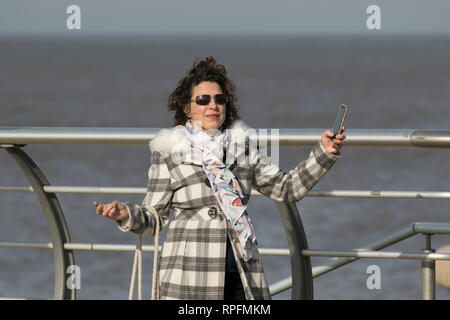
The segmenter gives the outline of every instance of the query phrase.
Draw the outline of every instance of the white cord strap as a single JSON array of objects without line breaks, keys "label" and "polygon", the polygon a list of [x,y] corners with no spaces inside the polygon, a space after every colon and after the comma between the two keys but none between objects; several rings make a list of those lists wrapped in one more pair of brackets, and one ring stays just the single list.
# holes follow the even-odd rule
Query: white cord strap
[{"label": "white cord strap", "polygon": [[156,212],[156,218],[155,243],[153,268],[152,281],[152,300],[158,300],[160,299],[159,294],[159,270],[158,266],[159,248],[159,237],[160,221],[158,216]]},{"label": "white cord strap", "polygon": [[138,299],[142,301],[142,235],[139,234],[138,236],[135,253],[134,258],[130,287],[129,292],[129,300],[133,300],[133,296],[135,280],[136,272],[136,267],[138,270]]},{"label": "white cord strap", "polygon": [[[138,299],[142,301],[142,235],[138,233],[138,236],[134,258],[129,293],[129,300],[133,300],[134,286],[136,278],[136,268],[138,272]],[[152,287],[151,300],[159,300],[159,275],[158,268],[159,246],[159,234],[160,224],[159,217],[155,209],[151,208],[155,218],[156,223],[155,230],[154,260],[153,266],[152,281]]]}]

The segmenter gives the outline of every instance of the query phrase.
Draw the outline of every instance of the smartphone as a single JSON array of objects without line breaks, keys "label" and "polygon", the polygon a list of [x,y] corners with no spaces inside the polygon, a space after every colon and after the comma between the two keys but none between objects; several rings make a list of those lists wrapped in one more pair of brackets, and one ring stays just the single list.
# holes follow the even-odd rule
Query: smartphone
[{"label": "smartphone", "polygon": [[346,105],[342,104],[338,107],[338,112],[335,121],[331,130],[335,136],[341,133],[345,118],[347,114],[348,108]]}]

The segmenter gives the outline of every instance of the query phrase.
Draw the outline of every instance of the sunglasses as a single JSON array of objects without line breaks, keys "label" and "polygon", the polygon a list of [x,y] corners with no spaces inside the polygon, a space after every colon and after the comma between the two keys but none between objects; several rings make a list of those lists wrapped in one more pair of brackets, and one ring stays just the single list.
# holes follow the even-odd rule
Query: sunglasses
[{"label": "sunglasses", "polygon": [[[195,102],[199,105],[205,106],[209,104],[211,100],[211,95],[206,94],[204,95],[200,95],[195,98],[195,100],[191,100],[191,102]],[[229,101],[229,97],[225,94],[218,94],[214,95],[214,101],[219,105],[224,105]]]}]

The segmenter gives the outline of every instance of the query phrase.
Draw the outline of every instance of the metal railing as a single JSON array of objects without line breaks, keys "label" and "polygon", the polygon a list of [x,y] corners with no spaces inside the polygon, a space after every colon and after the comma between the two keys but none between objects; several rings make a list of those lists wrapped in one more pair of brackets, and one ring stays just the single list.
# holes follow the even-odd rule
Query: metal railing
[{"label": "metal railing", "polygon": [[[51,186],[37,165],[20,149],[27,144],[138,145],[147,144],[161,128],[124,128],[0,127],[0,147],[5,149],[17,162],[31,183],[30,187],[0,186],[0,192],[35,192],[46,216],[52,243],[32,243],[0,242],[0,248],[19,248],[52,249],[54,253],[55,276],[54,299],[76,299],[75,289],[69,290],[66,286],[67,275],[64,268],[74,263],[73,250],[110,251],[135,251],[135,245],[80,243],[71,243],[64,216],[55,193],[144,194],[147,188],[126,188],[75,186]],[[358,249],[349,251],[309,250],[300,217],[295,204],[276,202],[288,239],[289,249],[259,248],[260,254],[277,255],[287,255],[291,257],[291,270],[292,276],[270,285],[270,293],[274,295],[292,287],[292,299],[313,299],[312,279],[361,258],[412,259],[422,260],[422,299],[435,299],[435,260],[450,260],[450,254],[434,253],[431,247],[431,234],[450,234],[450,224],[417,222]],[[450,130],[377,129],[367,130],[346,130],[346,146],[385,147],[450,148]],[[306,197],[375,198],[434,199],[450,199],[450,192],[354,190],[333,190],[329,191],[311,191]],[[325,129],[278,129],[279,146],[310,146],[316,144]],[[417,253],[377,251],[420,233],[426,235],[426,248]],[[338,257],[321,266],[311,267],[309,256],[321,256]],[[143,246],[143,251],[154,251],[154,246]],[[252,191],[252,195],[260,195],[257,191]],[[262,137],[255,136],[250,138],[257,140]]]}]

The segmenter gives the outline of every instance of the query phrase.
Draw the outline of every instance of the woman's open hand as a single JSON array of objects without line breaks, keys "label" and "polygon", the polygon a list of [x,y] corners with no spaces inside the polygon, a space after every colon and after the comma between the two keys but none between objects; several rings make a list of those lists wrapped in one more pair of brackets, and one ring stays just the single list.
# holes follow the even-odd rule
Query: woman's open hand
[{"label": "woman's open hand", "polygon": [[95,201],[94,200],[94,205],[96,208],[96,214],[101,215],[113,220],[126,220],[130,217],[129,216],[128,212],[125,206],[121,203],[117,201],[113,201],[112,203],[106,204],[101,204]]},{"label": "woman's open hand", "polygon": [[334,134],[329,130],[326,131],[322,133],[322,138],[321,140],[322,144],[327,151],[334,154],[339,152],[343,144],[346,137],[343,133],[346,127],[342,127],[342,129],[341,134],[339,134],[334,137]]}]

